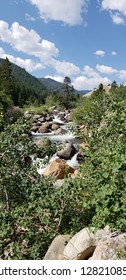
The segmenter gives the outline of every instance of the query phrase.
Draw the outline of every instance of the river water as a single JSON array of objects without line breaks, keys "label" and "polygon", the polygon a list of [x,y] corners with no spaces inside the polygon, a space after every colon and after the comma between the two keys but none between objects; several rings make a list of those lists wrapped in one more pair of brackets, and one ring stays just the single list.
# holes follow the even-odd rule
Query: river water
[{"label": "river water", "polygon": [[[55,133],[54,132],[44,133],[36,133],[32,132],[32,135],[35,140],[36,141],[41,139],[45,137],[47,137],[53,142],[51,143],[56,143],[56,145],[58,145],[64,141],[67,141],[72,143],[78,151],[79,145],[81,142],[81,140],[80,139],[76,139],[75,135],[69,130],[69,126],[73,126],[75,125],[71,122],[66,124],[59,118],[60,117],[54,116],[52,123],[56,123],[61,125],[62,128],[66,130],[66,133],[64,134],[55,135]],[[60,158],[55,154],[50,158],[49,162],[47,157],[47,160],[46,158],[42,159],[38,158],[34,160],[34,157],[33,160],[33,164],[36,165],[37,171],[40,175],[42,175],[47,165],[54,161],[56,158]],[[65,160],[67,164],[75,169],[76,169],[79,167],[79,163],[77,159],[78,152],[69,160]]]}]

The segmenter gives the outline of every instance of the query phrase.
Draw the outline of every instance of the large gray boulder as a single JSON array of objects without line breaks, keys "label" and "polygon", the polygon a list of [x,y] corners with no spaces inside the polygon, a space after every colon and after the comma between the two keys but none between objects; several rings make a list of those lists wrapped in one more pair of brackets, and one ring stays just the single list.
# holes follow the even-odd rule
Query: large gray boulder
[{"label": "large gray boulder", "polygon": [[67,160],[74,156],[76,152],[76,150],[73,144],[71,143],[66,143],[64,147],[64,148],[57,152],[57,155],[59,158]]},{"label": "large gray boulder", "polygon": [[88,228],[84,228],[72,237],[66,246],[63,253],[64,255],[64,259],[69,260],[85,260],[92,256],[93,253],[96,247],[95,242],[95,238],[93,234],[89,232],[89,230]]},{"label": "large gray boulder", "polygon": [[113,233],[110,234],[110,235],[103,238],[99,241],[95,250],[92,257],[91,256],[91,260],[111,260],[126,259],[126,234],[122,234],[117,232]]}]

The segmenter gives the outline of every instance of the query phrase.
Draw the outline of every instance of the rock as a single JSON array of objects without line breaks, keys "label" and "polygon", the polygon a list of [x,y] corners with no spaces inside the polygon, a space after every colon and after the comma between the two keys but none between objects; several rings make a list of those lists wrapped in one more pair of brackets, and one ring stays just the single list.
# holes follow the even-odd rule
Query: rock
[{"label": "rock", "polygon": [[30,119],[32,117],[33,111],[25,111],[24,114],[25,119]]},{"label": "rock", "polygon": [[58,179],[63,179],[70,173],[74,173],[74,169],[68,165],[65,161],[58,158],[59,159],[56,159],[49,164],[45,169],[43,173],[43,175],[47,176],[52,175],[56,177]]},{"label": "rock", "polygon": [[37,132],[39,128],[38,126],[32,126],[30,130],[30,131],[35,132]]},{"label": "rock", "polygon": [[46,133],[50,132],[51,124],[51,123],[46,122],[42,124],[39,128],[38,132],[41,133]]},{"label": "rock", "polygon": [[60,127],[60,125],[56,123],[53,123],[51,127],[52,130],[55,131],[59,129]]},{"label": "rock", "polygon": [[54,240],[52,242],[44,258],[42,259],[45,260],[62,260],[64,259],[63,252],[64,249],[69,240],[70,240],[71,236],[69,235],[59,235],[57,236],[56,236]]},{"label": "rock", "polygon": [[95,234],[95,240],[96,246],[100,240],[105,237],[109,236],[111,233],[109,227],[110,226],[106,226],[102,229],[98,230]]},{"label": "rock", "polygon": [[36,115],[33,115],[33,119],[36,120],[40,119],[41,117],[42,116],[38,114],[34,114]]},{"label": "rock", "polygon": [[122,259],[124,258],[123,254],[125,254],[125,260],[126,258],[126,249],[125,251],[126,245],[126,234],[114,233],[112,233],[108,236],[103,238],[99,241],[97,246],[91,259],[94,260],[115,260]]},{"label": "rock", "polygon": [[60,128],[56,130],[54,134],[57,135],[62,135],[67,133],[68,132],[64,129],[60,127]]},{"label": "rock", "polygon": [[66,118],[67,122],[73,121],[72,120],[72,115],[70,113],[66,115]]},{"label": "rock", "polygon": [[39,140],[34,142],[37,146],[42,148],[43,147],[51,145],[52,143],[50,139],[46,137],[40,139]]},{"label": "rock", "polygon": [[57,156],[58,156],[62,159],[67,159],[65,160],[70,159],[71,159],[72,156],[73,158],[74,154],[75,156],[76,150],[73,144],[69,143],[66,143],[64,148],[61,150],[57,152]]},{"label": "rock", "polygon": [[63,253],[64,255],[64,259],[69,260],[85,260],[92,256],[92,255],[94,251],[96,246],[95,247],[95,242],[94,235],[89,232],[88,228],[84,228],[72,237],[66,246]]},{"label": "rock", "polygon": [[49,116],[49,115],[44,119],[49,122],[53,120],[52,116]]},{"label": "rock", "polygon": [[45,122],[45,117],[44,116],[40,118],[37,120],[41,122],[41,123]]}]

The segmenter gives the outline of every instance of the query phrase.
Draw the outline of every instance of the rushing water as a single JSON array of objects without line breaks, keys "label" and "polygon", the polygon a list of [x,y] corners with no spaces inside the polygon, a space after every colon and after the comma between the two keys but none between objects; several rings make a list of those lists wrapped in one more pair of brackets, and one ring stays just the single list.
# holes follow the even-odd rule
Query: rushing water
[{"label": "rushing water", "polygon": [[[68,129],[68,123],[66,126],[63,121],[61,121],[59,117],[55,116],[54,115],[53,123],[56,123],[61,125],[64,130],[65,128],[67,132],[64,134],[59,135],[55,135],[54,132],[44,133],[37,133],[32,132],[33,137],[35,140],[35,141],[45,137],[48,137],[53,143],[57,143],[58,144],[63,141],[69,141],[76,144],[77,145],[79,141],[76,141],[75,135]],[[59,157],[55,155],[57,154],[55,154],[50,158],[49,162],[47,158],[47,161],[46,158],[42,159],[38,158],[34,160],[33,158],[33,164],[36,165],[37,169],[37,172],[41,175],[42,175],[44,171],[48,164],[54,161],[54,160]],[[77,153],[69,160],[65,160],[67,164],[75,169],[78,168],[79,164],[77,158],[78,153]],[[45,162],[46,160],[46,164]]]}]

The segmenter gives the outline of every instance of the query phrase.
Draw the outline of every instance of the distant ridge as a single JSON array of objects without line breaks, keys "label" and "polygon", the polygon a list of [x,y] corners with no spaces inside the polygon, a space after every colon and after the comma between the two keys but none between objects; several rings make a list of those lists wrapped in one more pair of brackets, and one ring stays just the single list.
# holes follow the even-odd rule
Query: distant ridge
[{"label": "distant ridge", "polygon": [[[63,83],[62,83],[50,78],[41,78],[37,79],[44,85],[45,85],[45,86],[48,90],[57,91],[61,91],[62,87],[63,87]],[[75,92],[80,94],[81,95],[87,94],[87,93],[91,91],[89,90],[83,90],[79,91],[75,89]]]}]

